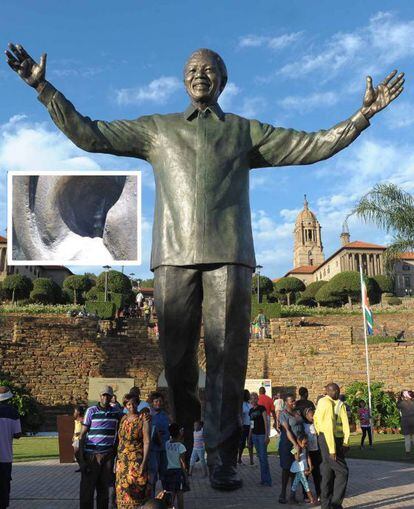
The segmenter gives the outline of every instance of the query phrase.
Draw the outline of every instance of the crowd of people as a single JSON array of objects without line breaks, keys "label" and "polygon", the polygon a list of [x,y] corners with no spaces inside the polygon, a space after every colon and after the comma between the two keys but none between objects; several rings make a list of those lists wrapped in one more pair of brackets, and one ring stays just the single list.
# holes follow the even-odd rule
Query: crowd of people
[{"label": "crowd of people", "polygon": [[[95,495],[98,509],[184,508],[184,493],[190,490],[190,478],[194,475],[208,476],[204,438],[203,421],[194,422],[192,450],[188,450],[184,442],[184,429],[170,420],[165,408],[163,393],[153,391],[147,401],[142,401],[139,387],[132,387],[120,404],[110,385],[101,389],[99,403],[90,407],[76,406],[74,410],[74,429],[73,442],[74,456],[79,465],[80,479],[80,509],[93,509]],[[243,452],[248,449],[248,464],[255,465],[254,450],[260,467],[260,484],[265,487],[273,485],[267,450],[271,437],[279,436],[278,449],[281,472],[279,504],[295,503],[298,490],[303,493],[304,500],[312,504],[320,501],[322,509],[338,509],[342,507],[348,480],[348,467],[344,458],[349,447],[350,430],[349,421],[350,410],[337,384],[333,383],[327,385],[314,404],[309,398],[308,389],[299,387],[299,400],[289,393],[282,396],[279,391],[273,399],[266,394],[266,387],[260,387],[258,393],[245,390],[241,410],[242,428],[237,464],[244,465]],[[0,386],[0,509],[8,508],[12,462],[12,441],[21,437],[21,426],[17,410],[9,403],[13,395],[7,387]],[[408,455],[414,442],[414,391],[402,391],[397,403],[401,416],[401,431],[405,439],[405,450]],[[372,448],[372,417],[365,401],[360,400],[357,415],[362,432],[361,449],[367,437]]]}]

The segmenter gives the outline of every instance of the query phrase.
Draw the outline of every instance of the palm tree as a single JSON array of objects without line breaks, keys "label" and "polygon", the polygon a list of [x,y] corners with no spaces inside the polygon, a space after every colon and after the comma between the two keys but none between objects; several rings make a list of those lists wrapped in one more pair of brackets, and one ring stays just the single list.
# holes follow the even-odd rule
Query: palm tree
[{"label": "palm tree", "polygon": [[414,197],[394,184],[388,183],[382,183],[374,186],[372,190],[362,197],[349,215],[355,215],[367,222],[372,222],[394,236],[391,242],[384,254],[386,271],[392,273],[395,262],[403,252],[414,251]]}]

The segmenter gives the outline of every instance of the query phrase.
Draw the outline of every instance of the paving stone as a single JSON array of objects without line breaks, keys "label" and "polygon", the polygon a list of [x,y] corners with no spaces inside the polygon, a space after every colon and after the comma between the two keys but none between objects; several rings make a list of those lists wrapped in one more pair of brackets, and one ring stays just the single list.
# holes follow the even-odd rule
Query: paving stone
[{"label": "paving stone", "polygon": [[[344,508],[367,509],[397,509],[414,507],[414,465],[410,463],[403,463],[361,460],[349,460],[350,478]],[[78,496],[80,473],[75,473],[76,465],[59,464],[55,459],[28,463],[18,463],[13,466],[13,477],[10,509],[76,509],[80,506]],[[259,465],[252,467],[244,465],[239,468],[245,486],[236,492],[221,492],[211,489],[207,480],[203,478],[200,470],[196,469],[191,480],[191,491],[185,495],[185,509],[268,509],[298,507],[278,504],[280,485],[280,469],[277,458],[273,456],[270,460],[271,471],[273,479],[273,488],[264,487],[259,484]]]}]

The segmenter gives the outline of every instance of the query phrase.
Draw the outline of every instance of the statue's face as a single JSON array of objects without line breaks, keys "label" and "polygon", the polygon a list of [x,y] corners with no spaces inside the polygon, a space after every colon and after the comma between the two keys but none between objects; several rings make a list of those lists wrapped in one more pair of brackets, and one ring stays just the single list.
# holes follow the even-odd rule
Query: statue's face
[{"label": "statue's face", "polygon": [[207,53],[199,53],[192,56],[186,64],[184,75],[184,83],[188,94],[193,102],[212,103],[216,102],[223,88],[224,84],[220,70],[215,60]]}]

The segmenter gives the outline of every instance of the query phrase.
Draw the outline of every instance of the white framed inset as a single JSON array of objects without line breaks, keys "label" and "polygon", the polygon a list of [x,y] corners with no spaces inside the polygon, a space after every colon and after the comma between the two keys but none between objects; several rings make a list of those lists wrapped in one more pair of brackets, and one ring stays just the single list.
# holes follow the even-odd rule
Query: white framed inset
[{"label": "white framed inset", "polygon": [[7,253],[7,264],[14,265],[140,265],[142,253],[141,210],[141,171],[114,171],[110,170],[86,171],[8,171],[8,199],[7,222],[8,226]]}]

